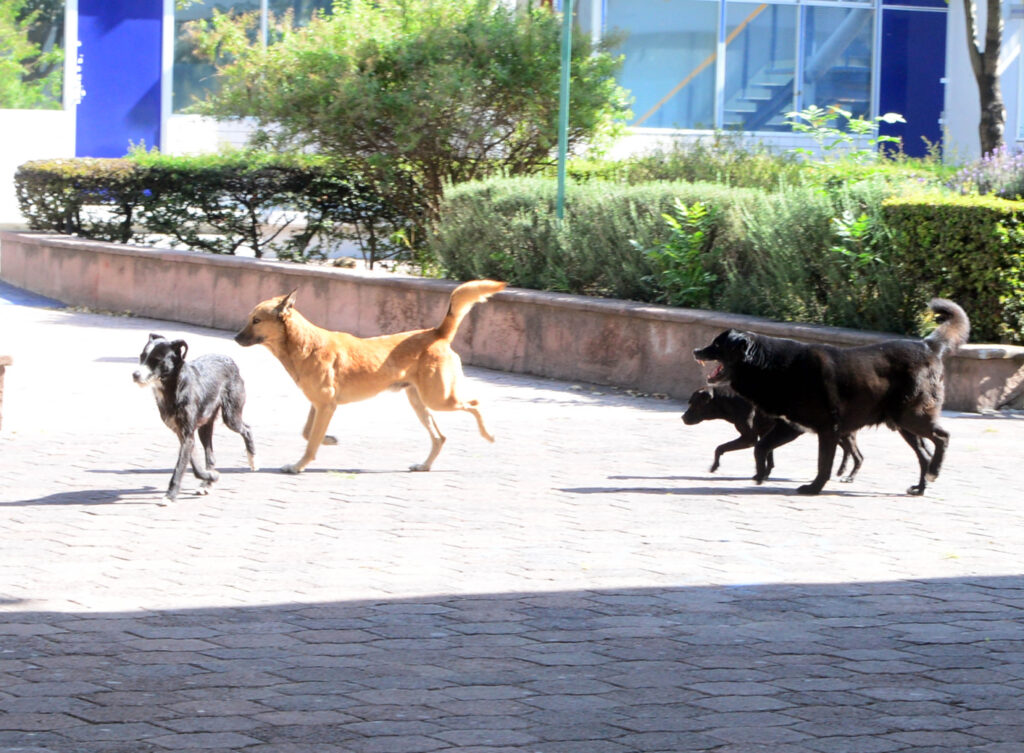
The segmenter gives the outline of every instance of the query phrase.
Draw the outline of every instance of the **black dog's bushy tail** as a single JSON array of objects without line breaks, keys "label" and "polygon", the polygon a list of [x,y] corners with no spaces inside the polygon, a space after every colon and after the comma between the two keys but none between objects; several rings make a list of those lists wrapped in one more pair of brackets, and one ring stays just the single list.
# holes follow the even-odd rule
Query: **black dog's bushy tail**
[{"label": "black dog's bushy tail", "polygon": [[959,305],[949,300],[936,298],[929,302],[929,308],[934,314],[939,325],[925,340],[929,347],[940,356],[948,352],[954,352],[962,345],[967,342],[970,331],[970,324],[967,314]]}]

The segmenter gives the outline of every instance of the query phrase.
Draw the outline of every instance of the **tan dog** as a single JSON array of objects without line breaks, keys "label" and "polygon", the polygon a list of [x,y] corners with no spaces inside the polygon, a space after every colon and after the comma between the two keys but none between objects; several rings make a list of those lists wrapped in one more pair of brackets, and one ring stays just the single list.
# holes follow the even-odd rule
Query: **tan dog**
[{"label": "tan dog", "polygon": [[465,410],[476,418],[481,435],[491,443],[495,439],[486,429],[475,400],[463,400],[458,393],[462,375],[461,359],[450,347],[461,321],[475,303],[483,301],[506,287],[506,283],[490,280],[477,280],[462,284],[452,292],[447,313],[437,328],[410,331],[368,338],[323,329],[311,323],[294,308],[295,292],[260,302],[252,311],[247,324],[234,338],[242,346],[263,344],[277,357],[312,404],[303,434],[307,442],[306,451],[297,463],[281,468],[286,473],[300,473],[315,458],[337,405],[367,399],[387,389],[405,389],[412,407],[432,438],[430,453],[423,463],[411,466],[410,470],[428,472],[446,440],[429,410]]}]

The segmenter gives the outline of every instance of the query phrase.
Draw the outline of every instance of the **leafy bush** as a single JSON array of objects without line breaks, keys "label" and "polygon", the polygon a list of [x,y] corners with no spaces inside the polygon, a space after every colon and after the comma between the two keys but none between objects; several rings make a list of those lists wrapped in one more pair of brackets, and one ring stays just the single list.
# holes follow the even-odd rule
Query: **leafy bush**
[{"label": "leafy bush", "polygon": [[264,152],[242,151],[178,158],[137,149],[126,159],[84,159],[26,162],[15,175],[20,208],[32,229],[56,231],[101,240],[140,243],[167,243],[215,253],[234,254],[246,247],[258,258],[267,254],[299,261],[322,256],[326,249],[348,238],[359,241],[370,264],[405,250],[391,238],[408,223],[407,218],[379,200],[375,193],[342,165],[306,155],[274,155]]},{"label": "leafy bush", "polygon": [[701,201],[714,213],[703,232],[723,240],[734,233],[727,209],[737,202],[748,201],[753,192],[710,184],[664,183],[628,185],[593,182],[567,186],[566,217],[560,224],[555,217],[556,183],[544,178],[494,179],[455,186],[447,191],[441,217],[429,240],[429,247],[448,274],[459,279],[493,275],[521,287],[648,301],[663,300],[669,293],[654,261],[645,251],[672,242],[672,229],[662,216],[672,212],[677,199],[689,208]]},{"label": "leafy bush", "polygon": [[665,212],[662,216],[669,228],[669,238],[659,242],[652,248],[644,249],[634,240],[634,245],[644,253],[653,268],[653,273],[650,278],[654,290],[660,290],[657,300],[670,305],[700,307],[709,305],[712,286],[717,276],[709,270],[708,252],[713,242],[716,219],[716,210],[699,201],[688,206],[677,198],[671,214]]},{"label": "leafy bush", "polygon": [[935,193],[891,197],[882,205],[882,217],[892,236],[895,260],[899,267],[905,294],[919,301],[937,295],[953,299],[964,307],[972,320],[972,339],[979,341],[1024,342],[1024,202],[1010,201],[990,196],[959,196]]},{"label": "leafy bush", "polygon": [[[333,15],[315,18],[301,30],[282,24],[275,32],[276,43],[264,47],[245,33],[256,22],[253,15],[234,18],[215,12],[213,21],[193,31],[201,52],[217,63],[220,92],[198,107],[202,112],[221,117],[252,116],[263,129],[262,137],[274,143],[315,149],[321,153],[356,160],[362,175],[372,176],[379,191],[399,210],[411,201],[429,217],[435,217],[444,186],[499,173],[515,175],[532,173],[551,163],[556,145],[560,59],[560,17],[537,4],[520,11],[498,0],[346,0]],[[573,43],[569,145],[593,141],[614,130],[627,113],[626,95],[613,78],[621,62],[578,31]],[[404,170],[413,176],[415,189],[411,194],[401,187],[389,192],[393,175]]]},{"label": "leafy bush", "polygon": [[844,160],[862,164],[876,161],[879,157],[878,147],[883,144],[900,144],[899,136],[879,135],[879,124],[906,123],[905,119],[897,113],[887,113],[870,120],[862,116],[854,118],[851,112],[834,105],[825,108],[815,105],[810,105],[802,110],[789,112],[785,116],[794,132],[808,134],[818,146],[818,152],[802,148],[793,149],[793,153],[812,158],[823,158],[827,161]]},{"label": "leafy bush", "polygon": [[921,304],[938,291],[908,287],[906,265],[885,222],[883,203],[894,188],[884,177],[841,186],[829,191],[818,187],[794,186],[771,192],[703,184],[657,182],[632,186],[595,180],[567,186],[566,219],[560,226],[554,218],[555,182],[547,179],[495,179],[451,188],[429,245],[446,272],[457,279],[494,275],[522,287],[703,307],[780,319],[917,334]]},{"label": "leafy bush", "polygon": [[880,205],[890,190],[884,181],[866,181],[826,191],[819,188],[795,187],[760,196],[756,204],[743,208],[741,242],[721,252],[722,282],[715,300],[715,308],[791,321],[799,321],[886,331],[907,332],[914,330],[921,300],[914,301],[909,311],[899,283],[899,271],[888,254],[885,229],[878,216]]},{"label": "leafy bush", "polygon": [[136,165],[123,159],[96,159],[84,158],[33,161],[22,164],[15,173],[15,187],[21,213],[26,218],[31,229],[46,230],[101,240],[126,243],[140,241],[135,225],[145,199],[146,183]]},{"label": "leafy bush", "polygon": [[[578,182],[598,180],[636,184],[657,181],[674,181],[718,183],[727,186],[775,190],[781,186],[799,183],[807,172],[806,167],[793,155],[776,153],[763,144],[750,144],[736,134],[717,133],[708,139],[701,138],[691,142],[681,142],[646,153],[619,160],[606,160],[591,158],[581,158],[570,160],[567,166],[567,176]],[[556,174],[552,168],[543,173],[551,178]]]},{"label": "leafy bush", "polygon": [[0,108],[60,109],[61,103],[64,51],[58,47],[47,49],[33,39],[46,38],[48,16],[62,17],[57,3],[22,0],[4,0],[0,6]]}]

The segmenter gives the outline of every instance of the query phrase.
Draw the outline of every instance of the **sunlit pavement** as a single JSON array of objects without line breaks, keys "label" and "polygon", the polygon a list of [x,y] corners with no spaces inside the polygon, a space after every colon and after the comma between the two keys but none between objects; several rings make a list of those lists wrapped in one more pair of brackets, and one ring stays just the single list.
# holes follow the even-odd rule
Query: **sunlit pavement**
[{"label": "sunlit pavement", "polygon": [[[430,474],[404,470],[427,455],[429,439],[401,393],[338,409],[331,430],[340,439],[298,477],[276,470],[300,457],[306,405],[278,362],[263,348],[242,349],[226,333],[165,322],[66,310],[0,285],[0,352],[10,355],[0,448],[0,750],[108,753],[184,750],[309,752],[532,751],[547,753],[746,751],[846,753],[900,751],[1019,753],[1024,747],[1024,419],[947,414],[952,441],[944,472],[921,499],[901,494],[918,477],[913,452],[885,428],[860,433],[865,465],[854,484],[830,483],[817,498],[792,493],[814,475],[816,443],[807,437],[777,451],[775,477],[755,487],[751,452],[728,453],[716,475],[708,472],[714,446],[735,436],[722,421],[685,427],[680,404],[603,388],[467,368],[497,443],[484,442],[465,413],[437,416],[449,440]],[[222,352],[237,359],[247,384],[246,418],[255,433],[261,470],[248,471],[241,438],[220,424],[214,433],[221,479],[210,496],[198,496],[190,474],[176,503],[161,505],[178,441],[160,421],[151,393],[134,385],[130,375],[150,331],[187,339],[191,354]]]}]

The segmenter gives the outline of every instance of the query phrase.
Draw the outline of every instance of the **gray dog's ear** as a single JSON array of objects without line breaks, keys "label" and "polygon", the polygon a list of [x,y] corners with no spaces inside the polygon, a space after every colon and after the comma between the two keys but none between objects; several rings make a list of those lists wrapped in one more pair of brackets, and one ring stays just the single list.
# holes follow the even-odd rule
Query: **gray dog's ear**
[{"label": "gray dog's ear", "polygon": [[180,359],[184,362],[189,347],[185,341],[180,339],[172,342],[171,346],[177,353]]}]

